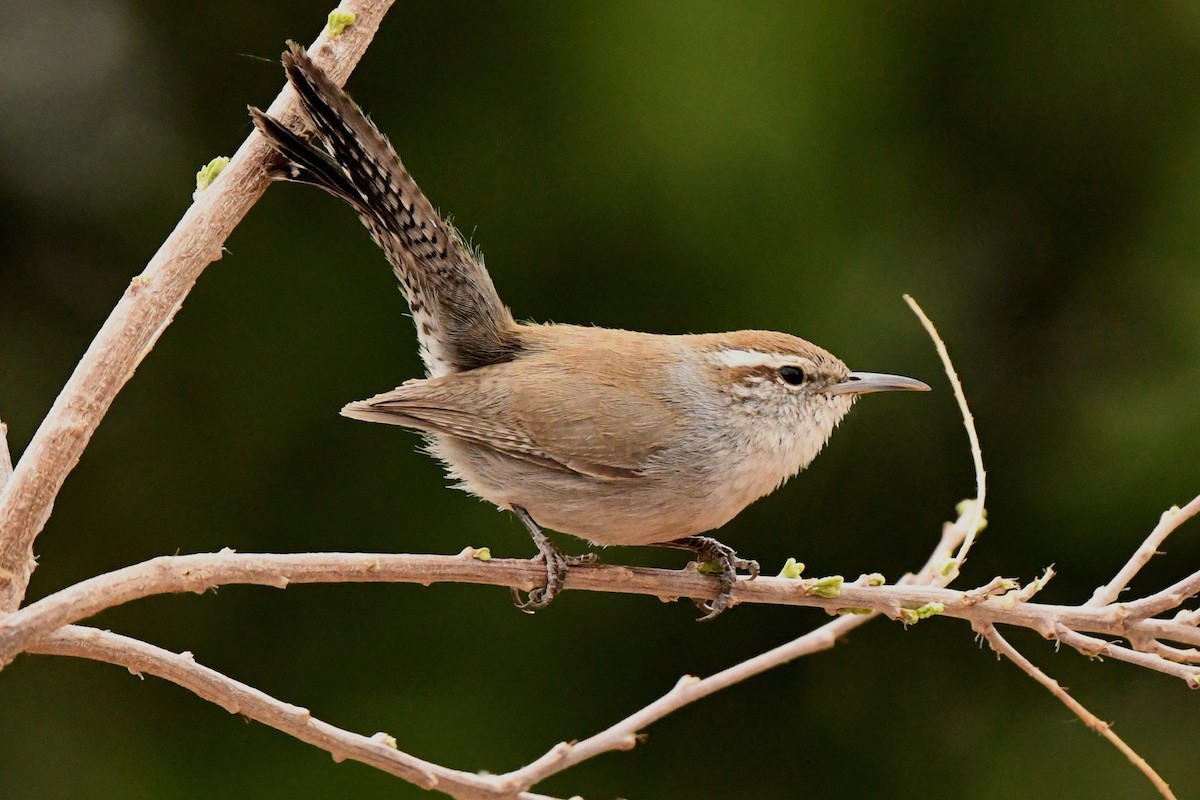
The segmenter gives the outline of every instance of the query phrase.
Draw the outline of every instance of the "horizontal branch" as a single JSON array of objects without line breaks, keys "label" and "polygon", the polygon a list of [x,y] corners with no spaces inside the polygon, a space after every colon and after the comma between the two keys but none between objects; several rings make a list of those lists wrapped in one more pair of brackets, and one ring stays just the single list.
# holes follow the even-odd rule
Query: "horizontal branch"
[{"label": "horizontal branch", "polygon": [[1176,677],[1184,681],[1192,688],[1197,688],[1200,680],[1200,668],[1190,663],[1179,663],[1165,658],[1153,652],[1143,652],[1111,642],[1085,635],[1065,627],[1061,626],[1056,631],[1056,638],[1088,657],[1099,658],[1106,656]]},{"label": "horizontal branch", "polygon": [[[469,549],[455,556],[357,553],[243,554],[231,552],[160,557],[88,579],[0,619],[0,664],[5,664],[29,645],[63,625],[84,620],[105,609],[152,595],[179,592],[201,592],[225,584],[253,584],[283,588],[292,583],[471,583],[530,589],[544,581],[544,567],[528,559],[477,559],[479,552]],[[911,622],[919,616],[936,614],[973,621],[1030,628],[1053,639],[1060,628],[1115,637],[1164,640],[1200,646],[1200,628],[1169,619],[1130,620],[1120,605],[1099,607],[1055,605],[1021,601],[1000,587],[978,592],[917,585],[872,585],[864,579],[836,586],[837,581],[762,576],[755,580],[739,579],[732,593],[735,602],[818,607],[833,613],[869,610]],[[585,564],[568,569],[566,589],[647,595],[669,600],[681,598],[712,599],[718,591],[718,578],[690,570],[669,570]]]}]

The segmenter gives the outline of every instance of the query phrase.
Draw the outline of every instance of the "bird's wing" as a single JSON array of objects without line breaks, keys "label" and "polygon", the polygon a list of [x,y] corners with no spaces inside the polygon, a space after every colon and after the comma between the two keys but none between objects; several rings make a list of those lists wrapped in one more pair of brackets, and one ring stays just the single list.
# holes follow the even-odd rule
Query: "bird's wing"
[{"label": "bird's wing", "polygon": [[513,457],[596,478],[616,480],[640,475],[648,460],[661,449],[658,443],[672,440],[673,413],[663,400],[630,392],[627,383],[615,385],[592,371],[585,375],[553,365],[545,369],[524,362],[522,380],[514,382],[504,373],[515,365],[501,364],[427,380],[413,380],[391,391],[346,406],[342,413],[349,417],[404,426],[425,432],[448,435],[480,444]]}]

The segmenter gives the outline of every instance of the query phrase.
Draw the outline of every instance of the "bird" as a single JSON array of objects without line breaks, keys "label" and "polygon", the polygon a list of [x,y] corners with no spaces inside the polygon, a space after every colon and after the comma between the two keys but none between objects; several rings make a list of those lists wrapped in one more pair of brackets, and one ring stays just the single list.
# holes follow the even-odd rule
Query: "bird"
[{"label": "bird", "polygon": [[927,384],[905,376],[853,371],[827,350],[791,334],[761,330],[675,335],[654,334],[602,327],[517,321],[499,296],[480,253],[430,203],[383,134],[348,95],[295,43],[289,41],[281,63],[300,100],[302,128],[297,131],[251,105],[253,124],[278,155],[271,178],[317,186],[351,206],[391,264],[410,309],[426,374],[341,409],[348,418],[399,426],[417,432],[457,486],[517,516],[530,533],[545,569],[545,584],[512,596],[517,607],[530,613],[543,608],[562,590],[569,566],[594,562],[595,555],[567,556],[544,529],[572,535],[594,545],[654,545],[686,549],[713,566],[718,586],[714,599],[694,601],[709,621],[729,607],[740,572],[756,578],[760,565],[709,535],[810,464],[860,395],[888,391],[929,391]]}]

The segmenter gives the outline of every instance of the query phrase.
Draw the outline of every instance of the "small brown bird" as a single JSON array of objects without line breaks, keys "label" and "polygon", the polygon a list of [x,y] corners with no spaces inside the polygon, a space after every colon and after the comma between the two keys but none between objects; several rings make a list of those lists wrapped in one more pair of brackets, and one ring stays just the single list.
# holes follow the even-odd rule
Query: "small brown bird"
[{"label": "small brown bird", "polygon": [[307,131],[298,134],[254,107],[250,110],[257,128],[285,159],[273,177],[317,185],[353,207],[393,266],[411,308],[428,377],[346,406],[341,413],[352,418],[403,426],[421,432],[458,486],[516,514],[530,531],[546,568],[546,586],[514,598],[522,610],[541,609],[562,589],[567,566],[582,559],[565,556],[541,530],[541,525],[602,545],[665,545],[689,550],[719,566],[720,594],[702,607],[710,620],[727,607],[739,569],[756,576],[760,567],[704,533],[723,526],[749,504],[779,487],[811,462],[859,395],[871,392],[930,389],[925,383],[901,376],[850,371],[838,358],[812,343],[784,333],[759,331],[669,336],[594,327],[518,323],[502,303],[481,258],[432,207],[385,138],[344,91],[337,87],[297,44],[290,42],[282,63],[301,100]]}]

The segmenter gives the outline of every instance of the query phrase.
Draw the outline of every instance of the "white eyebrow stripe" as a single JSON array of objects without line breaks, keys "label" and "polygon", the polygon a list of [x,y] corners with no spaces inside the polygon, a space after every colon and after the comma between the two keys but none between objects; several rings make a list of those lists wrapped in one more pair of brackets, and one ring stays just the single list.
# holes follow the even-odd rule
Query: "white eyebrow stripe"
[{"label": "white eyebrow stripe", "polygon": [[715,355],[718,361],[725,366],[733,368],[741,367],[746,368],[769,366],[770,367],[778,367],[790,364],[795,364],[799,359],[794,355],[789,355],[751,350],[724,349],[716,352]]}]

